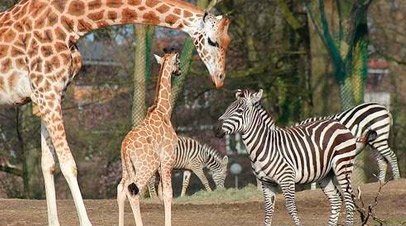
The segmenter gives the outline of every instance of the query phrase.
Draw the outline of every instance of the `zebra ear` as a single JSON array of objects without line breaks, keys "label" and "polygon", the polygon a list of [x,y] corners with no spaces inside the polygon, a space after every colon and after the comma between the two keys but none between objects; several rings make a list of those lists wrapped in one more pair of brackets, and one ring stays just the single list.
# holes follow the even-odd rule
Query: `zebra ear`
[{"label": "zebra ear", "polygon": [[224,156],[222,160],[223,165],[227,165],[228,163],[228,156]]},{"label": "zebra ear", "polygon": [[254,93],[253,92],[252,98],[252,102],[255,103],[260,101],[262,97],[263,91],[261,88],[258,92]]},{"label": "zebra ear", "polygon": [[240,89],[238,89],[235,94],[236,99],[240,99],[238,98],[242,97],[243,93],[244,92]]}]

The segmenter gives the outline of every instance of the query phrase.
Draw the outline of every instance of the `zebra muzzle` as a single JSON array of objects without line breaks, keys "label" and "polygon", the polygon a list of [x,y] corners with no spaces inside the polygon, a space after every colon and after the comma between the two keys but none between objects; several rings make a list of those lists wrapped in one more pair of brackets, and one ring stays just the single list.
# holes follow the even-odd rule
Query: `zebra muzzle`
[{"label": "zebra muzzle", "polygon": [[222,129],[222,124],[224,123],[220,122],[219,123],[219,124],[215,126],[214,126],[213,130],[215,134],[216,137],[219,138],[223,138],[225,136],[225,132]]}]

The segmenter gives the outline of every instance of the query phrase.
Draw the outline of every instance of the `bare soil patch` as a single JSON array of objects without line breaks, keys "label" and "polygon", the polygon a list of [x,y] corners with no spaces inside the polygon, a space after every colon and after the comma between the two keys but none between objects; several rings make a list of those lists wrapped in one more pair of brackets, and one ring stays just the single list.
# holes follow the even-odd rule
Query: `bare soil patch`
[{"label": "bare soil patch", "polygon": [[[258,197],[258,200],[225,202],[219,201],[215,203],[204,203],[195,204],[187,202],[175,202],[173,206],[172,217],[173,226],[219,226],[262,225],[263,215],[263,202]],[[47,225],[46,204],[45,200],[30,200],[0,199],[0,225]],[[383,188],[375,214],[388,222],[384,225],[406,225],[406,179],[396,181],[391,181]],[[323,193],[319,190],[298,192],[296,197],[299,215],[304,225],[326,225],[329,213],[329,204]],[[118,208],[115,200],[84,200],[88,213],[93,225],[117,225],[118,217]],[[143,219],[145,225],[164,225],[164,213],[163,206],[157,202],[146,201],[142,203],[141,208]],[[72,200],[58,200],[58,211],[61,225],[79,225],[74,204]],[[284,205],[284,198],[278,194],[276,201],[276,210],[274,216],[273,225],[293,225]],[[372,183],[361,186],[365,203],[372,203],[378,189],[379,183]],[[134,225],[132,213],[127,202],[126,207],[126,225]],[[359,217],[357,213],[355,217],[357,221],[355,225],[359,225]],[[341,221],[344,217],[344,212],[342,212]]]}]

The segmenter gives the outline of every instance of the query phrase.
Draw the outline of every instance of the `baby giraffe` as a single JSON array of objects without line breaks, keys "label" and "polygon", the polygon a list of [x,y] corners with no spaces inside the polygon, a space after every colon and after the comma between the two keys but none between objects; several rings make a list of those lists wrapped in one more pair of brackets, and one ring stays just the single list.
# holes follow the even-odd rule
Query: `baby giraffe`
[{"label": "baby giraffe", "polygon": [[140,204],[139,200],[141,191],[145,189],[148,182],[158,169],[162,176],[163,196],[165,215],[165,226],[171,226],[171,207],[172,197],[171,172],[175,159],[174,154],[174,150],[177,144],[177,136],[170,121],[172,109],[171,102],[171,75],[179,76],[180,72],[180,66],[178,54],[171,52],[172,53],[165,53],[164,57],[154,56],[161,65],[157,84],[154,104],[150,107],[144,120],[127,134],[122,143],[121,153],[122,165],[122,178],[117,188],[117,198],[119,209],[119,225],[124,226],[124,206],[126,197],[128,197],[134,215],[135,221],[137,226],[143,225],[140,212]]}]

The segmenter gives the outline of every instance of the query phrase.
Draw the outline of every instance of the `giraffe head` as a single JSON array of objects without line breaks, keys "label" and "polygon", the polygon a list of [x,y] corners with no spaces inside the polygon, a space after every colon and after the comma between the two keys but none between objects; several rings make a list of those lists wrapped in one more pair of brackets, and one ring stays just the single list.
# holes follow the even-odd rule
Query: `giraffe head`
[{"label": "giraffe head", "polygon": [[229,19],[221,16],[215,16],[206,12],[194,25],[194,28],[192,32],[189,32],[192,37],[198,53],[200,57],[205,64],[209,71],[212,80],[216,88],[221,88],[223,85],[225,77],[225,63],[226,53],[228,46],[230,42],[230,38],[227,32],[229,24]]},{"label": "giraffe head", "polygon": [[158,63],[162,66],[164,70],[169,70],[173,76],[179,76],[181,73],[180,62],[179,58],[179,54],[172,49],[170,50],[164,49],[165,54],[161,57],[157,55],[154,55]]}]

